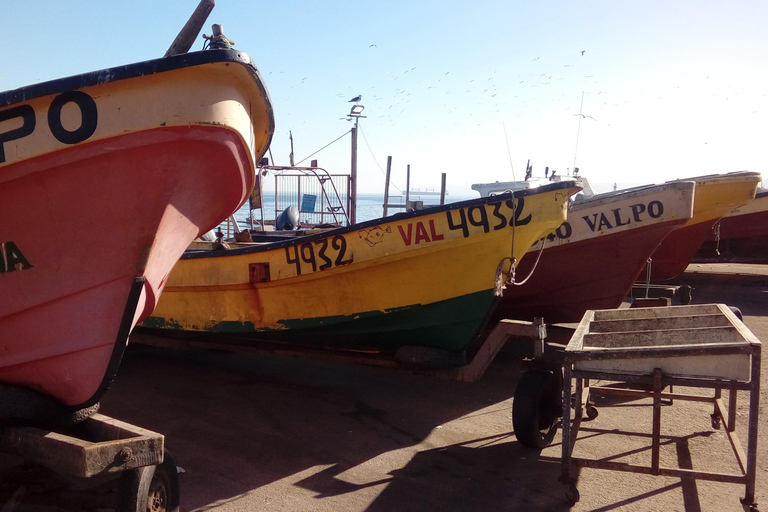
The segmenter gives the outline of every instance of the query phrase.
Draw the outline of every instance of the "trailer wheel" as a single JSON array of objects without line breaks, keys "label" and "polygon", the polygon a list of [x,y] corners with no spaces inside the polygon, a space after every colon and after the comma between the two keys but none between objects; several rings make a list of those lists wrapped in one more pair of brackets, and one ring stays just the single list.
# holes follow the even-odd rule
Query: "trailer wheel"
[{"label": "trailer wheel", "polygon": [[162,464],[155,466],[148,466],[129,471],[123,474],[118,493],[117,512],[178,512],[180,504],[180,494],[178,474],[175,462],[167,450],[164,453],[164,460]]},{"label": "trailer wheel", "polygon": [[729,306],[729,308],[740,321],[743,321],[743,315],[741,311],[738,307],[735,307]]},{"label": "trailer wheel", "polygon": [[552,372],[540,370],[529,370],[522,377],[515,390],[512,414],[514,433],[519,442],[528,448],[541,449],[549,445],[557,432],[559,418],[561,414],[561,388],[559,380]]},{"label": "trailer wheel", "polygon": [[574,506],[580,499],[580,494],[577,487],[575,483],[571,483],[566,486],[564,490],[567,503],[571,506]]}]

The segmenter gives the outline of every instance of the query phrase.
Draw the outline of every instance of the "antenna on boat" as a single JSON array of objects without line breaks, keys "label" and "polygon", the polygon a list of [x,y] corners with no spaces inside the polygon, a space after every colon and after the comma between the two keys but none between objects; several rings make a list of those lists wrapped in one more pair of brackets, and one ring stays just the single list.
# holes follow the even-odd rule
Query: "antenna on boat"
[{"label": "antenna on boat", "polygon": [[293,167],[294,165],[294,149],[292,133],[289,129],[289,135],[291,150],[289,157],[290,166]]},{"label": "antenna on boat", "polygon": [[513,181],[516,181],[513,165],[512,161],[510,148],[509,145],[508,138],[506,130],[505,124],[503,121],[503,127],[505,135],[505,139],[507,147],[508,156],[512,173]]},{"label": "antenna on boat", "polygon": [[580,129],[580,124],[582,119],[588,117],[591,119],[595,120],[593,117],[584,115],[583,110],[584,90],[582,94],[579,114],[575,114],[579,116],[577,131],[576,143],[575,147],[573,168],[576,169],[576,158],[578,149],[578,145]]},{"label": "antenna on boat", "polygon": [[215,0],[201,0],[198,5],[165,54],[164,57],[187,53],[191,47],[200,32],[210,13],[215,5]]},{"label": "antenna on boat", "polygon": [[583,102],[584,96],[584,90],[582,93],[580,109],[577,129],[577,133],[575,146],[574,159],[574,163],[573,165],[575,169],[576,164],[576,160],[578,148],[578,144],[580,129],[580,125],[582,117]]}]

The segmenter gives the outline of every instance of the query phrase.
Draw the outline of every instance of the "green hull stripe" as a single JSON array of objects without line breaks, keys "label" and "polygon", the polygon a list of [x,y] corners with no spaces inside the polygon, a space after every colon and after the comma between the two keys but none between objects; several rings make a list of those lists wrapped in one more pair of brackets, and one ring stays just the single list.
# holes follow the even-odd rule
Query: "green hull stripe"
[{"label": "green hull stripe", "polygon": [[[370,349],[391,352],[404,345],[416,345],[452,351],[462,351],[476,336],[484,326],[497,300],[491,289],[431,304],[406,306],[384,312],[374,311],[341,316],[281,320],[284,329],[257,329],[252,322],[220,322],[205,328],[205,332],[229,334],[263,340],[333,348],[364,350]],[[152,317],[144,321],[143,327],[182,330],[181,326],[171,319]]]}]

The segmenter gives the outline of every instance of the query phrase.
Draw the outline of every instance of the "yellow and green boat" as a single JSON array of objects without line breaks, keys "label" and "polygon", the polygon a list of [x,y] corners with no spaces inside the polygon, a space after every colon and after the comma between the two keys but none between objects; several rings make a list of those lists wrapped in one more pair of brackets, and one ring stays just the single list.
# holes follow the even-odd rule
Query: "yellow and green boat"
[{"label": "yellow and green boat", "polygon": [[510,262],[519,261],[532,244],[555,229],[565,220],[568,198],[580,190],[575,184],[566,182],[401,214],[278,242],[233,244],[224,250],[190,248],[170,273],[161,298],[151,317],[144,321],[144,328],[226,334],[237,337],[317,347],[391,353],[406,345],[461,352],[478,337],[499,298],[495,290],[512,274]]}]

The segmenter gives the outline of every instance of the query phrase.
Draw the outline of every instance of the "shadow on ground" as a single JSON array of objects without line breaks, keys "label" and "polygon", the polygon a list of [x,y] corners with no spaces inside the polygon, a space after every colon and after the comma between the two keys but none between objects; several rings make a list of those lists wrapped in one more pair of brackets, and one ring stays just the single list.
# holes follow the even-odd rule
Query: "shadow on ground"
[{"label": "shadow on ground", "polygon": [[[310,360],[206,351],[178,351],[130,344],[119,374],[101,407],[104,413],[165,434],[167,446],[181,469],[184,509],[206,510],[283,479],[296,479],[292,485],[315,494],[315,499],[355,492],[370,486],[387,483],[367,510],[424,510],[425,506],[454,510],[499,510],[535,500],[549,510],[566,509],[558,479],[560,468],[558,460],[539,460],[536,453],[523,448],[513,437],[509,406],[519,375],[524,371],[518,346],[506,348],[479,382],[467,384],[394,370]],[[381,469],[367,469],[363,484],[350,484],[341,474],[401,449],[413,450],[399,466],[382,463]],[[466,415],[475,415],[460,432],[452,434],[440,426]],[[436,430],[442,436],[434,449],[420,445]],[[494,414],[483,411],[496,406]]]}]

